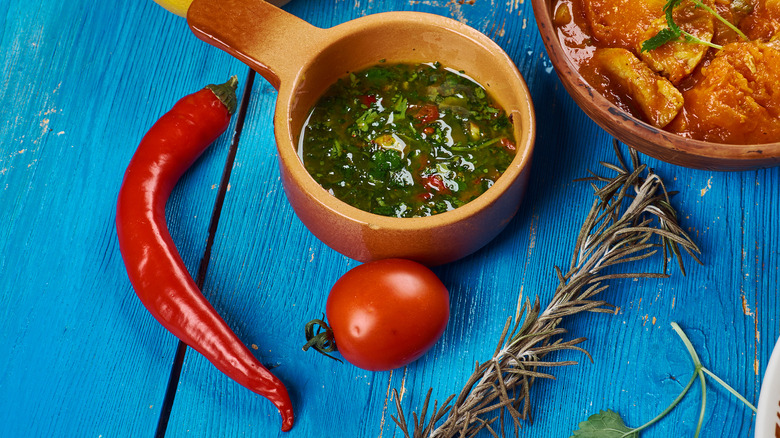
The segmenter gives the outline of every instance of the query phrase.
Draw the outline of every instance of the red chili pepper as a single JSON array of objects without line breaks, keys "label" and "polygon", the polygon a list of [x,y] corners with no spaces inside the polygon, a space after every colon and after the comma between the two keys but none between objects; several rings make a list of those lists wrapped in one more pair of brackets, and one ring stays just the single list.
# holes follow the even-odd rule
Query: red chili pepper
[{"label": "red chili pepper", "polygon": [[201,292],[187,270],[168,231],[165,216],[165,206],[169,195],[181,176],[213,141],[225,131],[236,105],[235,92],[237,81],[234,76],[226,84],[209,86],[182,99],[156,122],[143,138],[127,168],[118,198],[116,217],[116,226],[119,245],[130,280],[140,300],[155,318],[168,330],[185,343],[199,352],[222,372],[240,384],[270,400],[278,409],[282,417],[282,431],[290,430],[293,423],[293,411],[286,387],[262,365],[218,314]]}]

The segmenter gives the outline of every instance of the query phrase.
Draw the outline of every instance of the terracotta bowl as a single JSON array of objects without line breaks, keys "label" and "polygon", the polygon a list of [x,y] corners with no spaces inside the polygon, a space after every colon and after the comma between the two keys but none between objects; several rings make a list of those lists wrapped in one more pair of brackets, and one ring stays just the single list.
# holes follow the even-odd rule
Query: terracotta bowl
[{"label": "terracotta bowl", "polygon": [[754,145],[731,145],[687,139],[654,127],[632,116],[611,103],[591,87],[582,77],[564,51],[552,22],[554,2],[550,0],[531,0],[538,27],[548,54],[559,77],[568,92],[583,111],[606,131],[624,143],[646,154],[669,163],[694,168],[716,170],[744,170],[771,167],[780,165],[780,143],[774,143]]},{"label": "terracotta bowl", "polygon": [[[192,30],[198,37],[238,58],[265,77],[278,91],[274,124],[283,185],[289,201],[300,219],[315,236],[334,249],[356,260],[365,261],[394,257],[411,259],[430,265],[447,263],[476,251],[496,236],[516,214],[527,184],[535,135],[534,111],[527,86],[510,58],[489,38],[464,24],[437,15],[409,12],[395,12],[370,15],[327,29],[317,28],[288,13],[261,0],[195,0],[188,11],[187,20]],[[499,180],[479,198],[455,210],[424,218],[393,218],[371,214],[348,205],[329,194],[307,173],[297,152],[299,135],[310,110],[327,87],[346,74],[375,64],[384,59],[388,62],[440,62],[445,66],[461,69],[480,82],[511,116],[518,150],[515,159]]]}]

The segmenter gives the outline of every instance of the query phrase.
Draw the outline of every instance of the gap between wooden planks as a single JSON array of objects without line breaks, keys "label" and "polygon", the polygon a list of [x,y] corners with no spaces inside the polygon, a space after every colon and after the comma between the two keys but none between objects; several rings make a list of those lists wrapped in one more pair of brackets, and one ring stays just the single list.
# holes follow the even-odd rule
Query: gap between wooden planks
[{"label": "gap between wooden planks", "polygon": [[[255,75],[254,71],[249,68],[239,107],[236,115],[237,119],[225,164],[219,185],[218,191],[208,227],[207,242],[200,262],[195,280],[198,287],[201,291],[205,281],[212,248],[227,189],[246,115]],[[179,340],[170,373],[154,437],[159,438],[164,438],[166,433],[169,420],[178,386],[185,355],[187,350],[187,345]]]}]

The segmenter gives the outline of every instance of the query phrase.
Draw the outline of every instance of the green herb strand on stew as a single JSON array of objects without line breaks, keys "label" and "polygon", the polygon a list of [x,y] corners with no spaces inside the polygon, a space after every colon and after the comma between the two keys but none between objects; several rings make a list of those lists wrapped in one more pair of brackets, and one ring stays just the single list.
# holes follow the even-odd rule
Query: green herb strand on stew
[{"label": "green herb strand on stew", "polygon": [[330,87],[312,110],[302,133],[299,152],[307,170],[319,184],[339,199],[362,210],[381,215],[399,217],[429,216],[454,209],[476,198],[492,186],[513,160],[516,150],[511,120],[479,84],[461,72],[443,67],[439,64],[381,64],[362,71],[351,73]]}]

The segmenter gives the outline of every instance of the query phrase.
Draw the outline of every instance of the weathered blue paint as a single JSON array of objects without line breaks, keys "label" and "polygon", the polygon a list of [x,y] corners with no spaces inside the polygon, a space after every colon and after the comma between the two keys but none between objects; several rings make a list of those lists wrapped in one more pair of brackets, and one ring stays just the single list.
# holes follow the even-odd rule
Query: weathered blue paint
[{"label": "weathered blue paint", "polygon": [[[126,165],[145,130],[181,96],[236,73],[243,82],[248,68],[191,36],[182,18],[172,16],[149,0],[100,5],[88,1],[0,0],[0,115],[0,426],[0,436],[150,437],[155,429],[176,345],[175,339],[156,324],[136,299],[124,272],[113,229],[115,198]],[[272,125],[275,91],[257,76],[211,256],[204,292],[245,342],[256,347],[258,357],[288,384],[298,415],[293,432],[281,434],[278,415],[268,402],[230,381],[193,351],[187,353],[166,436],[400,437],[391,416],[396,414],[391,390],[401,390],[404,407],[418,410],[430,386],[439,401],[458,391],[476,363],[491,355],[506,317],[513,314],[519,292],[549,300],[556,281],[553,266],[567,264],[572,240],[589,205],[590,187],[572,181],[612,157],[610,138],[578,109],[557,80],[537,32],[529,2],[515,1],[293,0],[285,9],[323,28],[363,15],[392,10],[418,10],[453,17],[489,35],[507,51],[525,77],[533,94],[539,125],[530,188],[517,217],[494,242],[469,258],[435,269],[452,293],[452,319],[441,341],[419,361],[394,372],[370,373],[301,350],[304,322],[321,314],[330,285],[356,263],[326,248],[302,226],[287,203],[279,179]],[[572,336],[585,336],[594,363],[578,352],[561,355],[581,364],[553,371],[557,381],[538,381],[534,389],[533,422],[522,429],[521,437],[565,437],[591,414],[610,407],[635,426],[653,417],[677,395],[691,373],[690,360],[668,323],[676,320],[687,331],[706,365],[754,402],[779,328],[780,169],[723,173],[687,169],[644,158],[679,194],[674,199],[684,225],[702,247],[704,267],[688,262],[688,277],[682,277],[673,265],[671,279],[614,283],[603,295],[617,307],[616,314],[584,314],[564,321]],[[207,229],[230,141],[228,133],[212,147],[179,184],[167,209],[173,237],[193,273],[206,246]],[[753,415],[724,392],[710,387],[704,437],[751,436]],[[692,436],[698,410],[697,389],[669,417],[645,433],[644,437]],[[649,262],[632,266],[635,270],[656,268]]]}]

